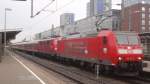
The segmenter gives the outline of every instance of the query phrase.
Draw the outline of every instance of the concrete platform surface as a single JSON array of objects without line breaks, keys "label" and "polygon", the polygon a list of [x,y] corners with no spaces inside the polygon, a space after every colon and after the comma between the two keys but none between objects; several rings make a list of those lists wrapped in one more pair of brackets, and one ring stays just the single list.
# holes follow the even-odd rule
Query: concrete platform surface
[{"label": "concrete platform surface", "polygon": [[16,60],[11,56],[7,54],[7,55],[2,57],[2,62],[0,64],[0,84],[42,84],[34,75],[25,68]]},{"label": "concrete platform surface", "polygon": [[[10,72],[6,74],[5,73],[5,78],[1,76],[0,75],[0,84],[77,84],[77,83],[69,79],[58,73],[52,71],[34,62],[30,60],[25,58],[26,57],[19,55],[21,54],[17,54],[12,51],[8,51],[8,50],[6,51],[10,54],[5,57],[3,57],[3,62],[0,66],[1,66],[2,64],[5,69],[2,70],[1,68],[0,74],[1,75],[1,73]],[[9,66],[13,69],[10,70],[10,68],[5,66]],[[14,77],[10,75],[12,75],[13,73]],[[7,77],[8,75],[8,79]],[[1,81],[2,79],[2,83]],[[16,68],[17,67],[19,68]]]}]

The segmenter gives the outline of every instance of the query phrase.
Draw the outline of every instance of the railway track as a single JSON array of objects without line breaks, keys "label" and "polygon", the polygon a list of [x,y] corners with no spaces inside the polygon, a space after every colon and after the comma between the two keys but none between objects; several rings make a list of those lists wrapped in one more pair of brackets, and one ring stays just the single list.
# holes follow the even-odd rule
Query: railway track
[{"label": "railway track", "polygon": [[128,77],[122,77],[113,75],[109,76],[106,77],[109,77],[115,80],[119,80],[128,84],[150,84],[150,75],[148,74],[149,75],[145,74],[141,74],[140,76]]},{"label": "railway track", "polygon": [[87,72],[77,68],[70,66],[63,65],[58,63],[52,62],[48,60],[39,58],[34,56],[30,55],[20,52],[16,51],[15,53],[20,55],[30,60],[31,60],[36,63],[50,70],[60,74],[69,79],[77,83],[78,84],[148,84],[150,83],[150,79],[149,76],[144,77],[146,76],[143,73],[142,76],[134,77],[121,77],[113,75],[109,76],[104,75],[100,75],[100,77],[98,78],[92,73]]},{"label": "railway track", "polygon": [[98,79],[96,79],[96,75],[93,79],[92,77],[94,76],[92,76],[88,74],[88,75],[82,73],[84,72],[80,71],[79,73],[79,70],[73,67],[68,67],[55,63],[49,61],[44,59],[40,59],[40,58],[25,54],[20,52],[15,52],[18,54],[25,57],[25,58],[29,59],[38,64],[50,70],[60,74],[64,76],[65,77],[66,77],[75,82],[78,84],[101,84],[101,81]]},{"label": "railway track", "polygon": [[121,80],[122,80],[129,83],[130,84],[150,84],[150,79],[148,79],[144,77],[145,78],[139,77],[130,77],[126,78],[122,78]]}]

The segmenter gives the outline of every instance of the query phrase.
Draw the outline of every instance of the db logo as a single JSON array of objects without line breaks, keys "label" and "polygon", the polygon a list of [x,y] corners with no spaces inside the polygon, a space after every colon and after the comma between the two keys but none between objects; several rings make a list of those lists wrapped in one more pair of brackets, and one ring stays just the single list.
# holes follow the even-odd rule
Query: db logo
[{"label": "db logo", "polygon": [[107,51],[107,48],[103,48],[103,52],[106,53],[107,53],[108,49]]}]

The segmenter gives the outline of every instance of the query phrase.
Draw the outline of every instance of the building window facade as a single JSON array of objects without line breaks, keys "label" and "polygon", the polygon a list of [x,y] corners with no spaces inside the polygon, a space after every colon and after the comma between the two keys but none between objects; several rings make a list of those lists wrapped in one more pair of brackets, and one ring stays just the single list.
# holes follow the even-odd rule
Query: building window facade
[{"label": "building window facade", "polygon": [[142,26],[145,25],[145,20],[142,20]]},{"label": "building window facade", "polygon": [[145,13],[142,13],[142,19],[145,19]]},{"label": "building window facade", "polygon": [[142,31],[145,31],[145,26],[142,26]]},{"label": "building window facade", "polygon": [[125,7],[129,6],[140,3],[143,4],[150,4],[150,0],[122,0],[124,1],[124,5]]},{"label": "building window facade", "polygon": [[145,4],[145,1],[143,0],[140,2],[143,4]]},{"label": "building window facade", "polygon": [[142,12],[145,12],[146,8],[145,10],[145,7],[142,7]]}]

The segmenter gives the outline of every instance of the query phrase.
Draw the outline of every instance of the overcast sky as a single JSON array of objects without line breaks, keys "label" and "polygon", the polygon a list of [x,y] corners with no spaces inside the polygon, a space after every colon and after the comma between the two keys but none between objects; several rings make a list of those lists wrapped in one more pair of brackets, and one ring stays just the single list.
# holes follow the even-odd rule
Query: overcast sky
[{"label": "overcast sky", "polygon": [[[3,29],[4,19],[4,9],[6,8],[10,8],[13,10],[11,11],[7,11],[7,27],[10,28],[23,28],[23,32],[18,35],[17,36],[17,41],[19,41],[25,38],[35,34],[36,33],[46,30],[50,29],[52,24],[56,25],[54,26],[59,26],[59,18],[60,14],[67,12],[75,13],[75,20],[78,20],[86,17],[86,3],[90,1],[91,0],[57,0],[57,4],[56,5],[56,1],[49,7],[39,15],[32,19],[30,17],[30,4],[31,0],[28,0],[24,2],[22,1],[4,0],[0,0],[0,29]],[[50,0],[34,0],[34,14],[46,5],[52,1]],[[121,2],[121,0],[113,0],[113,3],[111,4],[117,4]],[[113,5],[113,8],[116,9],[120,8],[120,7]],[[55,11],[57,12],[53,12],[54,11]],[[57,11],[56,10],[57,8]]]}]

